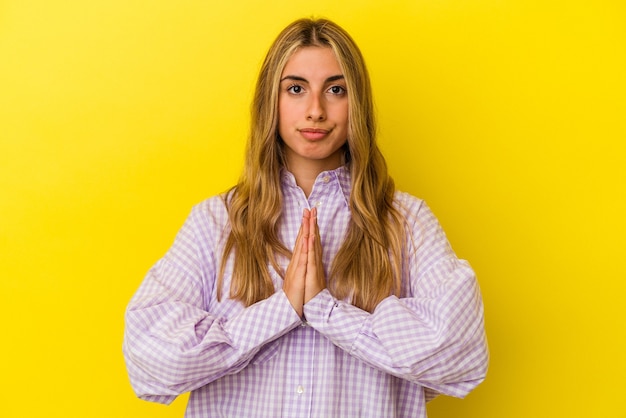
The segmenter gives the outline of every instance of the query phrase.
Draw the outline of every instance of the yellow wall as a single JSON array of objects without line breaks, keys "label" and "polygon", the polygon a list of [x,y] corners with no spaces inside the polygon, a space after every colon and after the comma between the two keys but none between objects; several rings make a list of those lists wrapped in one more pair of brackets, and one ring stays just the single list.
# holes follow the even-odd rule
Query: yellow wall
[{"label": "yellow wall", "polygon": [[380,118],[381,142],[399,187],[426,199],[439,217],[459,255],[470,260],[478,272],[485,299],[492,360],[489,379],[464,401],[441,398],[429,405],[431,417],[626,417],[626,284],[626,100],[626,6],[622,0],[569,1],[509,0],[272,1],[163,1],[113,0],[101,1],[0,0],[0,310],[2,343],[0,347],[0,417],[182,417],[185,397],[166,407],[135,400],[127,380],[121,354],[123,309],[148,268],[166,249],[193,204],[232,185],[240,171],[252,86],[262,56],[279,29],[298,16],[324,15],[345,26],[359,42],[370,66]]}]

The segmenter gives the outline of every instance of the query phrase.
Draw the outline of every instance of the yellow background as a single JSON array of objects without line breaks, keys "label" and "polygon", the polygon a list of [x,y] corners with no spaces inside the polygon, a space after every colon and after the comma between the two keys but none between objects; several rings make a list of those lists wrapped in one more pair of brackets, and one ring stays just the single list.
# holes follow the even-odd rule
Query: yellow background
[{"label": "yellow background", "polygon": [[355,36],[369,63],[380,121],[381,144],[399,188],[426,199],[440,219],[458,255],[470,260],[477,271],[485,300],[492,361],[487,381],[465,400],[439,398],[429,405],[430,417],[626,417],[626,267],[626,4],[621,0],[568,1],[514,0],[264,1],[0,0],[0,417],[182,417],[186,397],[167,407],[136,400],[129,386],[121,354],[124,308],[149,267],[166,251],[192,205],[231,186],[240,173],[252,89],[261,59],[278,31],[295,18],[314,15],[333,18]]}]

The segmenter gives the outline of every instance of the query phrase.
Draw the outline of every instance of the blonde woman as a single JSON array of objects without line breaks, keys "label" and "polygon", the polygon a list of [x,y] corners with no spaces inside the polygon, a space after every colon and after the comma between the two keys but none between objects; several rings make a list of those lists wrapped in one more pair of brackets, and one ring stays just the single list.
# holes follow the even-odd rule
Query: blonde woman
[{"label": "blonde woman", "polygon": [[238,184],[228,192],[195,206],[167,254],[150,270],[127,309],[124,353],[133,388],[140,398],[169,404],[179,394],[191,391],[186,417],[426,417],[426,402],[438,394],[463,397],[485,378],[488,360],[480,292],[471,267],[455,256],[438,222],[423,201],[396,190],[375,140],[376,133],[369,77],[360,51],[347,32],[329,20],[301,19],[286,27],[271,46],[261,69],[252,106],[252,123],[244,171]]}]

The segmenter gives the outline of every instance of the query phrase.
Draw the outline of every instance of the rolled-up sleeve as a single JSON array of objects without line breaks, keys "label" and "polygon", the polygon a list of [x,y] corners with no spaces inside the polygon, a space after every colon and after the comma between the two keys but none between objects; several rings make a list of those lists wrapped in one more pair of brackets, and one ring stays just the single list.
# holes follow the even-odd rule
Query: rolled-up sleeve
[{"label": "rolled-up sleeve", "polygon": [[[207,311],[206,299],[210,294],[216,274],[214,259],[210,254],[202,254],[197,234],[205,228],[206,220],[198,217],[206,217],[205,211],[196,208],[178,234],[173,245],[165,256],[151,268],[126,309],[123,352],[132,387],[140,398],[161,403],[170,403],[178,395],[203,386],[227,374],[237,373],[246,366],[262,346],[282,336],[302,322],[281,289],[270,297],[246,308],[241,307],[227,318]],[[203,236],[205,241],[212,238]]]},{"label": "rolled-up sleeve", "polygon": [[439,223],[430,210],[423,202],[403,194],[399,205],[406,211],[409,228],[407,243],[407,260],[403,282],[405,289],[401,297],[390,296],[381,301],[372,313],[363,311],[347,302],[335,300],[328,290],[323,291],[305,305],[305,315],[309,324],[330,339],[334,344],[373,367],[396,376],[419,384],[428,389],[430,398],[435,392],[457,397],[464,397],[486,377],[489,356],[484,325],[484,310],[480,289],[473,270],[467,262],[456,257]]}]

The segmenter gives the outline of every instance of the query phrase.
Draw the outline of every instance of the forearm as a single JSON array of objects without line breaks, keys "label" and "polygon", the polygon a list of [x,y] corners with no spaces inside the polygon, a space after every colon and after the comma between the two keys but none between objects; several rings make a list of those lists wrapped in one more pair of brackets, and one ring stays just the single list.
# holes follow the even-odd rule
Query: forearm
[{"label": "forearm", "polygon": [[416,382],[440,392],[455,396],[463,396],[484,379],[488,356],[484,333],[482,303],[475,281],[469,278],[459,282],[435,299],[425,298],[412,298],[400,299],[392,296],[383,300],[371,315],[347,303],[334,300],[328,291],[324,291],[305,306],[305,315],[310,325],[331,340],[334,344],[373,367],[404,379]]},{"label": "forearm", "polygon": [[245,367],[263,345],[284,335],[299,324],[300,320],[291,307],[283,292],[279,292],[267,299],[244,309],[228,320],[212,316],[208,313],[186,303],[174,302],[139,307],[130,305],[126,315],[126,330],[124,344],[124,353],[131,382],[138,396],[145,399],[168,403],[177,395],[205,385],[227,374],[236,373]]}]

